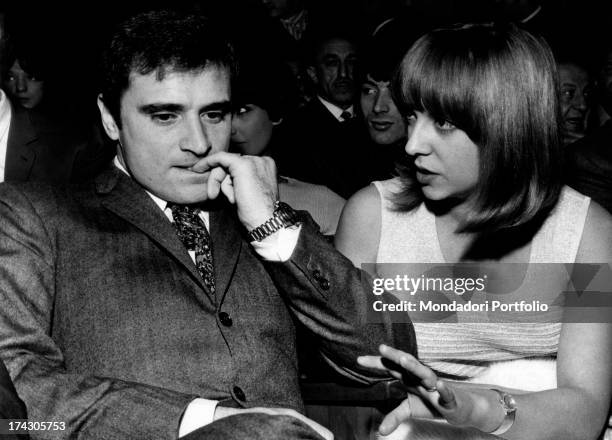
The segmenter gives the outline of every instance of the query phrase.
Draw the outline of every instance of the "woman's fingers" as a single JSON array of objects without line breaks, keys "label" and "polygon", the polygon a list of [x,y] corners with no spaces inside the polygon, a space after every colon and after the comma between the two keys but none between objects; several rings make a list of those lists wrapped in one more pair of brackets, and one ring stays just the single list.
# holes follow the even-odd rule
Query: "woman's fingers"
[{"label": "woman's fingers", "polygon": [[381,356],[361,356],[357,358],[357,362],[362,366],[383,371],[388,373],[395,378],[401,380],[403,377],[403,372],[396,369],[389,368],[383,364]]},{"label": "woman's fingers", "polygon": [[379,433],[383,435],[388,435],[392,432],[404,421],[408,419],[412,414],[411,410],[410,401],[407,397],[400,405],[388,414],[383,420],[379,428]]},{"label": "woman's fingers", "polygon": [[454,391],[452,387],[448,385],[445,381],[439,380],[436,385],[439,396],[438,404],[446,410],[452,410],[457,408],[457,403]]},{"label": "woman's fingers", "polygon": [[[438,379],[436,374],[432,370],[421,363],[412,355],[385,345],[381,345],[379,349],[383,358],[387,359],[399,365],[409,373],[417,377],[428,391],[435,390]],[[382,361],[383,365],[386,365],[383,359]],[[388,369],[393,369],[390,365]]]}]

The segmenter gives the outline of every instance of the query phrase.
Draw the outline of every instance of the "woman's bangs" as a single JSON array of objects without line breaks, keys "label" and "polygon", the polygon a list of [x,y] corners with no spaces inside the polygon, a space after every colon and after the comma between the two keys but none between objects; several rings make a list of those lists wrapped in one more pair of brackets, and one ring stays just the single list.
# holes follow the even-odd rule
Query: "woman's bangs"
[{"label": "woman's bangs", "polygon": [[426,112],[437,121],[443,122],[447,121],[467,132],[473,131],[474,123],[475,109],[472,108],[473,98],[471,91],[475,85],[474,77],[475,73],[470,67],[465,58],[451,52],[443,52],[429,45],[425,45],[407,53],[401,70],[402,78],[401,96],[402,112],[408,114],[413,111]]}]

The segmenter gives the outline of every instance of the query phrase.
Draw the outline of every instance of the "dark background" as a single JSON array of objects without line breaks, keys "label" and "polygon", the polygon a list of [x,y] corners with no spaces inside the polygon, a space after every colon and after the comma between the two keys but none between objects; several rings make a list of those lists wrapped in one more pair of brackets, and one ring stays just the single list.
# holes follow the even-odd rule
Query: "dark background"
[{"label": "dark background", "polygon": [[[52,82],[57,91],[80,113],[94,110],[94,99],[97,88],[97,75],[100,50],[116,23],[139,11],[162,7],[198,9],[221,20],[230,32],[257,38],[259,20],[266,15],[259,0],[182,1],[164,2],[158,1],[106,0],[74,3],[51,1],[40,4],[22,1],[17,5],[2,5],[8,19],[7,25],[10,32],[24,34],[44,47],[52,68]],[[597,56],[605,45],[612,44],[612,15],[609,11],[612,1],[575,0],[459,0],[305,0],[309,7],[320,16],[339,17],[355,24],[362,30],[372,30],[380,20],[400,11],[432,26],[462,21],[489,21],[500,16],[511,16],[527,4],[538,3],[543,6],[544,35],[555,47],[581,54],[595,66]]]}]

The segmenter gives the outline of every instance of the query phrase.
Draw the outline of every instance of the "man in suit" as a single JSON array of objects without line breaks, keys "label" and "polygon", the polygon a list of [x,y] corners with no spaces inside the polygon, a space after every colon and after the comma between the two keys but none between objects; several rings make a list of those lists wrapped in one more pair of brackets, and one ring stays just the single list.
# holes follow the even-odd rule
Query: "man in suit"
[{"label": "man in suit", "polygon": [[101,169],[112,158],[101,144],[88,142],[84,134],[76,134],[76,130],[67,127],[34,110],[30,110],[11,104],[4,92],[0,88],[0,182],[37,181],[58,183],[85,180]]},{"label": "man in suit", "polygon": [[[41,433],[42,438],[122,439],[231,438],[216,431],[223,418],[230,416],[245,438],[314,438],[318,435],[293,417],[270,420],[280,414],[298,416],[303,407],[298,387],[294,318],[314,334],[326,359],[346,376],[367,383],[380,379],[356,364],[358,354],[375,353],[378,344],[385,341],[408,351],[415,351],[411,325],[366,324],[367,307],[360,273],[318,233],[312,221],[279,204],[274,163],[268,158],[227,154],[231,127],[230,80],[234,68],[233,51],[213,24],[201,17],[164,12],[137,15],[123,24],[113,37],[104,61],[104,80],[98,102],[106,134],[118,144],[114,166],[86,183],[64,187],[1,184],[0,190],[0,353],[33,420],[65,421],[66,431]],[[246,412],[260,412],[256,419],[240,417]],[[327,432],[311,422],[323,435]]]},{"label": "man in suit", "polygon": [[368,160],[363,147],[367,134],[355,114],[354,103],[358,82],[357,74],[358,50],[354,37],[346,30],[325,30],[311,38],[310,63],[308,72],[317,89],[317,96],[304,106],[288,117],[279,127],[279,148],[274,153],[282,174],[309,182],[325,185],[346,199],[370,182],[367,169]]},{"label": "man in suit", "polygon": [[[74,126],[36,110],[29,110],[19,105],[13,105],[4,91],[0,88],[0,181],[41,181],[54,183],[83,180],[100,170],[111,157],[101,143],[88,142],[84,130],[76,130]],[[0,82],[15,59],[3,31],[2,15],[0,15]]]}]

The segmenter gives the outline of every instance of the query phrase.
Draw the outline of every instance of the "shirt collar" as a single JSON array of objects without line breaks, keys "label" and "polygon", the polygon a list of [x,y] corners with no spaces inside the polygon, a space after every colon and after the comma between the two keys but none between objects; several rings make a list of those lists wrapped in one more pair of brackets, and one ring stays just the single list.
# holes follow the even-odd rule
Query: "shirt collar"
[{"label": "shirt collar", "polygon": [[343,109],[332,103],[317,95],[317,97],[320,101],[327,109],[338,121],[343,122],[341,115],[345,111],[350,113],[352,118],[354,115],[354,109],[352,105],[346,109]]},{"label": "shirt collar", "polygon": [[6,94],[0,88],[0,131],[3,129],[1,128],[7,126],[10,120],[11,112],[11,107],[10,102]]}]

